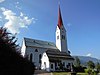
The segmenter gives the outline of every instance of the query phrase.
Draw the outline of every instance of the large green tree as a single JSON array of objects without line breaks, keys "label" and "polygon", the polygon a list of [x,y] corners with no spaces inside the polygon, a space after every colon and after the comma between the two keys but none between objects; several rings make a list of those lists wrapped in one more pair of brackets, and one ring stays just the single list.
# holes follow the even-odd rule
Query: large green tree
[{"label": "large green tree", "polygon": [[18,51],[19,49],[17,44],[16,46],[16,41],[17,41],[14,36],[10,33],[8,33],[6,28],[1,27],[0,30],[0,75],[32,75],[34,71],[34,64],[29,61],[21,56]]},{"label": "large green tree", "polygon": [[88,61],[87,64],[88,68],[94,69],[95,67],[95,65],[93,61]]},{"label": "large green tree", "polygon": [[97,75],[99,71],[98,71],[100,68],[100,64],[98,62],[95,67],[95,64],[92,62],[94,61],[88,61],[87,64],[88,68],[86,69],[85,70],[86,73],[88,73],[88,75]]},{"label": "large green tree", "polygon": [[100,72],[100,63],[98,61],[96,65],[97,66],[95,66],[98,71]]},{"label": "large green tree", "polygon": [[76,67],[80,67],[81,65],[80,59],[77,57],[75,57],[75,65]]},{"label": "large green tree", "polygon": [[[16,45],[17,40],[14,35],[8,32],[7,33],[7,29],[2,27],[0,29],[0,43],[4,43],[5,46],[6,45],[12,49],[9,50],[14,50],[14,52],[17,52],[19,49],[18,45]],[[2,45],[3,47],[3,44],[1,44]]]}]

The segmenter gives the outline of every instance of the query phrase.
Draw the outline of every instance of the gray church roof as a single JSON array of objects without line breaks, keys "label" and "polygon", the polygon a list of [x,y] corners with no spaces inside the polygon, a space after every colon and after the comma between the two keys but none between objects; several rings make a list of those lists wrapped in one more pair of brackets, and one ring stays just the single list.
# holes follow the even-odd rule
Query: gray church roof
[{"label": "gray church roof", "polygon": [[61,59],[68,59],[66,60],[70,59],[68,60],[74,60],[74,58],[70,55],[65,52],[61,52],[58,50],[48,50],[46,51],[47,55],[48,56],[50,61],[59,61]]},{"label": "gray church roof", "polygon": [[50,61],[59,61],[59,59],[67,59],[74,60],[74,58],[70,55],[65,52],[61,52],[57,49],[56,45],[52,42],[45,41],[33,39],[28,38],[24,38],[25,44],[25,46],[34,47],[45,48],[49,49],[46,51],[47,55],[48,56]]},{"label": "gray church roof", "polygon": [[33,39],[28,38],[24,38],[25,44],[25,46],[38,47],[50,49],[57,49],[56,45],[52,42],[45,41]]}]

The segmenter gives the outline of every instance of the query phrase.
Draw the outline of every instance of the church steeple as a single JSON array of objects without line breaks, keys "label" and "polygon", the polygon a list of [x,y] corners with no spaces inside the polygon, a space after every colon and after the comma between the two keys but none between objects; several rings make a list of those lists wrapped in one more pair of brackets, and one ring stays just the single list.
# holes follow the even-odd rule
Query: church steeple
[{"label": "church steeple", "polygon": [[62,18],[61,14],[60,5],[59,6],[58,17],[58,26],[60,29],[63,24]]},{"label": "church steeple", "polygon": [[59,4],[58,15],[58,22],[56,30],[56,45],[58,49],[62,52],[64,52],[68,53],[67,42],[66,29],[64,27],[61,14],[60,6]]}]

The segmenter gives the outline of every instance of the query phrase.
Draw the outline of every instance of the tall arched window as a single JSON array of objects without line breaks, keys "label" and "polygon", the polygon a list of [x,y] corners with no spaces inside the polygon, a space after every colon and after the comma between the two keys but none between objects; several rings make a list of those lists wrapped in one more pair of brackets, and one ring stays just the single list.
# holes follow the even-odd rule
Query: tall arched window
[{"label": "tall arched window", "polygon": [[31,52],[30,56],[30,60],[32,63],[32,59],[33,55]]},{"label": "tall arched window", "polygon": [[42,55],[40,54],[39,54],[39,63],[41,63],[41,59]]}]

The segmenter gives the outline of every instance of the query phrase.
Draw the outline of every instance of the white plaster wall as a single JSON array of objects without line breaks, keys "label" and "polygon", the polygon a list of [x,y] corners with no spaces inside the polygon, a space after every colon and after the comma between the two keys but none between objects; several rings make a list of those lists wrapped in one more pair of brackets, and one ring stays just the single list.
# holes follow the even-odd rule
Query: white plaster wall
[{"label": "white plaster wall", "polygon": [[24,57],[26,49],[25,43],[24,39],[22,42],[21,51],[21,55]]},{"label": "white plaster wall", "polygon": [[[60,51],[67,52],[68,54],[67,43],[66,30],[65,29],[63,25],[62,26],[59,30],[59,27],[57,25],[56,32],[56,45],[57,47]],[[65,37],[65,41],[63,38],[62,40],[62,35],[66,36]],[[57,39],[57,36],[59,36],[59,39]]]},{"label": "white plaster wall", "polygon": [[71,63],[72,66],[74,60],[62,60],[62,63],[65,62],[65,68],[67,64],[68,66],[68,63]]},{"label": "white plaster wall", "polygon": [[[50,66],[49,59],[46,53],[44,52],[41,60],[42,60],[41,70],[42,69],[48,71],[50,71]],[[47,64],[44,64],[45,63]]]},{"label": "white plaster wall", "polygon": [[[29,59],[30,59],[30,55],[32,52],[33,57],[32,58],[32,62],[34,62],[34,64],[38,69],[40,67],[39,58],[40,53],[41,55],[48,49],[41,48],[31,47],[27,47],[26,50],[26,56],[27,54]],[[35,52],[36,48],[38,51],[39,52]]]},{"label": "white plaster wall", "polygon": [[[58,26],[57,25],[56,32],[56,44],[57,48],[61,51],[61,41],[60,30]],[[57,39],[57,36],[59,36],[59,39]]]}]

